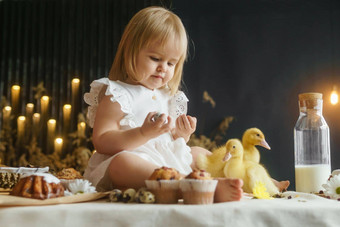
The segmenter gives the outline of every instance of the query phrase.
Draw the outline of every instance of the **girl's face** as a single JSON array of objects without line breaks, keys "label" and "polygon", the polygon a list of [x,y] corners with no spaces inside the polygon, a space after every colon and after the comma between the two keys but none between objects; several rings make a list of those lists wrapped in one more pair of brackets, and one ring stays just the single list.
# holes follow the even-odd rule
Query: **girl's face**
[{"label": "girl's face", "polygon": [[150,89],[160,88],[168,83],[172,78],[174,74],[175,67],[181,56],[181,51],[177,49],[174,41],[170,42],[169,41],[162,47],[159,42],[155,42],[145,48],[142,48],[137,56],[136,67],[136,73],[137,78],[142,78],[138,83]]}]

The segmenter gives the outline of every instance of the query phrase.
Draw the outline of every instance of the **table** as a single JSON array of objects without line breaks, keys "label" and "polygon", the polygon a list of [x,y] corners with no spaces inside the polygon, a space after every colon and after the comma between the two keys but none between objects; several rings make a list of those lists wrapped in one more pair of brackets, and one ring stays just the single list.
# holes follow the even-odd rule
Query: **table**
[{"label": "table", "polygon": [[[36,227],[43,226],[80,226],[84,227],[115,226],[183,226],[187,227],[192,226],[290,226],[339,226],[340,220],[340,202],[320,197],[316,195],[310,194],[291,192],[284,192],[284,198],[278,198],[270,200],[262,200],[245,197],[240,201],[234,202],[217,203],[209,205],[193,205],[175,204],[171,205],[155,204],[119,203],[114,203],[108,202],[106,198],[94,201],[81,203],[38,206],[4,207],[0,208],[0,226],[23,226],[27,227],[32,226]],[[290,195],[292,199],[288,199]]]}]

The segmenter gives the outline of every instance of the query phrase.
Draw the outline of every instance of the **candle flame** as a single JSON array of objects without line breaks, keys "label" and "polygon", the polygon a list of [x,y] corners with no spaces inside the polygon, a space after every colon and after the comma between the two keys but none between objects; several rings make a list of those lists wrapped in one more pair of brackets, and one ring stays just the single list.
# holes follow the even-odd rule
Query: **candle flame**
[{"label": "candle flame", "polygon": [[56,138],[55,141],[57,144],[62,144],[63,143],[63,139],[61,138]]},{"label": "candle flame", "polygon": [[5,111],[11,111],[12,110],[11,106],[6,106],[4,107]]},{"label": "candle flame", "polygon": [[41,99],[45,101],[49,101],[49,96],[42,96]]},{"label": "candle flame", "polygon": [[18,119],[20,121],[25,121],[26,119],[26,117],[24,116],[19,116]]},{"label": "candle flame", "polygon": [[50,124],[56,124],[56,120],[54,119],[49,119],[48,122]]},{"label": "candle flame", "polygon": [[74,78],[72,81],[72,83],[77,84],[81,83],[80,82],[79,78]]},{"label": "candle flame", "polygon": [[13,85],[12,88],[13,90],[20,91],[20,86],[18,85]]},{"label": "candle flame", "polygon": [[32,103],[27,103],[27,107],[32,108],[34,108],[34,104]]},{"label": "candle flame", "polygon": [[71,105],[69,104],[65,104],[64,107],[66,109],[71,109]]},{"label": "candle flame", "polygon": [[336,90],[333,90],[330,97],[330,101],[332,105],[336,105],[338,103],[339,99],[338,94]]},{"label": "candle flame", "polygon": [[40,113],[34,113],[33,116],[33,118],[40,118]]},{"label": "candle flame", "polygon": [[81,122],[79,123],[81,127],[85,127],[86,125],[86,123],[85,122]]}]

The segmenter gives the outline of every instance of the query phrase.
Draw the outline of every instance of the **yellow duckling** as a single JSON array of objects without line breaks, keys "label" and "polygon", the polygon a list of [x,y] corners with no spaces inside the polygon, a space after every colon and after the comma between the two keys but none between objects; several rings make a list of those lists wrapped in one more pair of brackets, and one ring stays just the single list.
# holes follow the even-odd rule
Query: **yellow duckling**
[{"label": "yellow duckling", "polygon": [[226,161],[223,161],[224,158],[226,154],[226,151],[225,146],[222,146],[212,151],[211,155],[206,155],[202,154],[198,154],[196,163],[198,168],[206,171],[210,173],[212,177],[224,177],[224,173],[223,171]]},{"label": "yellow duckling", "polygon": [[226,144],[226,157],[230,152],[231,157],[225,165],[224,169],[224,173],[225,177],[230,178],[237,178],[242,179],[244,183],[243,188],[244,192],[252,193],[252,190],[257,182],[262,182],[267,189],[267,191],[270,195],[274,195],[280,192],[274,184],[271,178],[268,173],[263,166],[255,162],[251,161],[244,160],[244,156],[243,147],[239,139],[229,139]]},{"label": "yellow duckling", "polygon": [[[225,146],[221,146],[212,151],[212,154],[210,155],[199,154],[196,163],[198,168],[206,171],[210,173],[212,177],[224,177],[224,173],[223,170],[225,166],[228,159],[223,160],[223,158],[226,154],[226,150]],[[268,143],[267,143],[263,134],[259,129],[255,128],[250,128],[244,132],[242,140],[244,149],[244,159],[252,161],[259,163],[260,159],[260,154],[258,150],[255,146],[258,145],[262,146],[270,150]]]},{"label": "yellow duckling", "polygon": [[258,163],[260,162],[260,154],[258,150],[255,146],[257,146],[258,145],[270,150],[271,149],[267,142],[266,143],[265,137],[261,130],[257,128],[250,128],[245,131],[242,138],[242,142],[244,151],[244,160],[251,161]]}]

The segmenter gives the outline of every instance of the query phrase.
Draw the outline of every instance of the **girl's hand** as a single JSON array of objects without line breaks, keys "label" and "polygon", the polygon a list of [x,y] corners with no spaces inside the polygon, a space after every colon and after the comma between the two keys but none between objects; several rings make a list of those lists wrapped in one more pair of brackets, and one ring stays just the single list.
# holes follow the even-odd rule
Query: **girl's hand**
[{"label": "girl's hand", "polygon": [[170,131],[171,129],[170,125],[171,125],[172,120],[170,116],[166,117],[165,114],[158,115],[157,112],[150,112],[145,119],[143,124],[140,128],[140,131],[143,136],[151,139]]},{"label": "girl's hand", "polygon": [[191,134],[195,132],[196,128],[197,119],[188,115],[187,116],[183,114],[184,115],[180,115],[176,120],[176,126],[175,133],[177,137],[182,137],[184,138],[186,142],[188,142],[191,135]]}]

